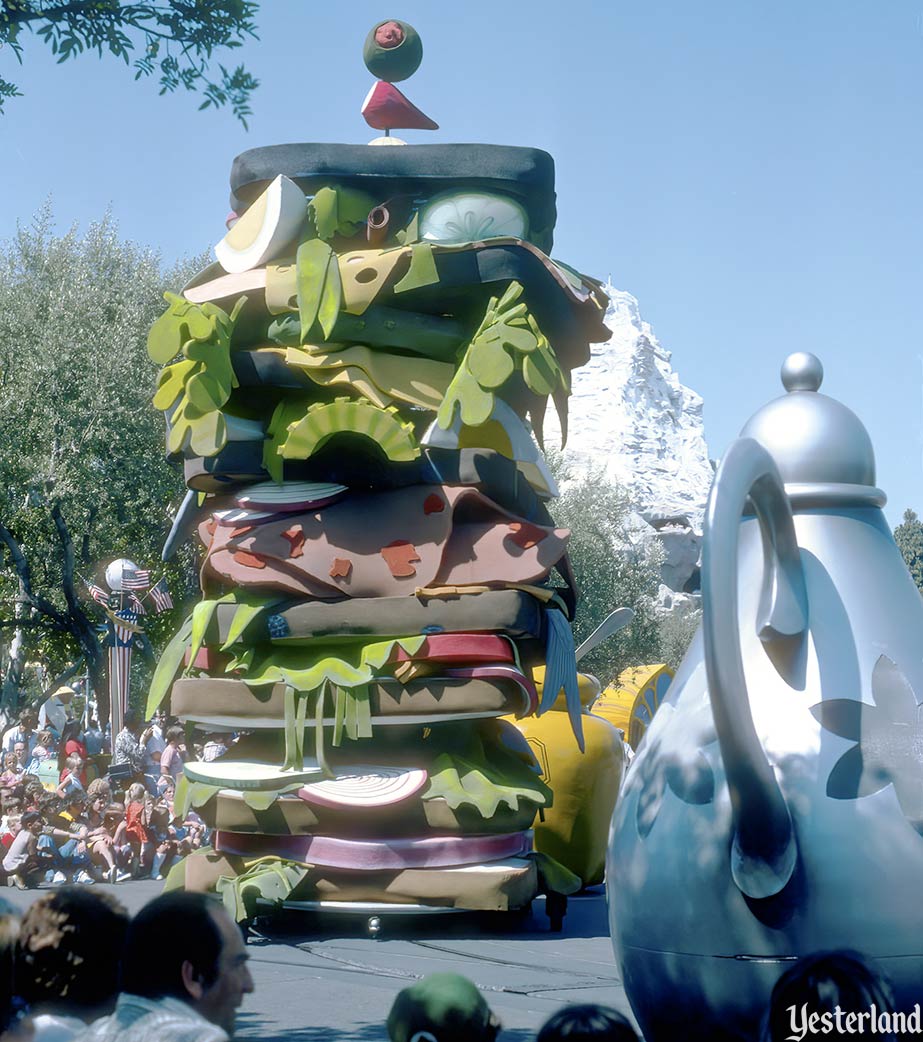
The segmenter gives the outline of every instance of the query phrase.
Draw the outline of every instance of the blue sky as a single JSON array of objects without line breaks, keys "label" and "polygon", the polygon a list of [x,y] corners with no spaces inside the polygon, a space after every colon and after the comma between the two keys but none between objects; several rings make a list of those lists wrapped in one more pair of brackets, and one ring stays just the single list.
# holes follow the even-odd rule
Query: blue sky
[{"label": "blue sky", "polygon": [[386,16],[407,19],[420,31],[426,52],[421,70],[402,88],[442,129],[436,133],[405,132],[410,141],[481,141],[542,147],[555,156],[559,215],[554,255],[635,295],[684,382],[703,395],[710,451],[719,457],[753,410],[780,391],[778,368],[788,351],[807,348],[822,356],[827,374],[823,388],[857,410],[873,437],[892,524],[908,505],[923,513],[923,133],[923,1],[781,0],[632,0],[565,5],[544,0],[469,0],[457,5],[409,0],[393,7],[361,0],[336,5],[297,0],[264,0],[258,21],[261,39],[236,52],[261,81],[248,133],[226,111],[197,112],[193,96],[158,97],[154,82],[135,82],[119,62],[87,56],[58,67],[37,40],[26,38],[24,67],[0,51],[0,75],[17,81],[27,97],[11,100],[0,122],[0,238],[6,238],[50,196],[61,228],[97,219],[110,206],[124,236],[159,248],[166,259],[199,252],[222,235],[231,159],[245,148],[287,141],[366,141],[372,136],[358,112],[372,79],[362,64],[361,46],[369,26]]}]

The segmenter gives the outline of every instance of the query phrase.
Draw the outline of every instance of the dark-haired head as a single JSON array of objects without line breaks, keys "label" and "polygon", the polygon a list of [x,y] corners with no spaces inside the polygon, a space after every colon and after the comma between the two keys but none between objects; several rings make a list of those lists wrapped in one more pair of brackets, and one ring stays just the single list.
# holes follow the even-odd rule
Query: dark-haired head
[{"label": "dark-haired head", "polygon": [[19,922],[15,909],[4,899],[0,897],[0,1032],[6,1031],[12,1018],[14,987],[13,975],[16,941],[18,934]]},{"label": "dark-haired head", "polygon": [[[764,1024],[762,1042],[780,1042],[792,1034],[790,1007],[807,1007],[809,1013],[834,1013],[837,1007],[845,1013],[866,1013],[874,1006],[879,1012],[894,1012],[892,993],[886,978],[872,967],[858,952],[840,950],[817,953],[801,958],[781,976],[774,986]],[[895,1036],[888,1034],[875,1037],[892,1041]]]},{"label": "dark-haired head", "polygon": [[88,1022],[111,1011],[118,993],[120,960],[130,918],[123,906],[110,895],[77,887],[63,887],[39,897],[27,910],[22,920],[15,955],[14,974],[17,994],[37,1011],[47,1010],[80,1018]]},{"label": "dark-haired head", "polygon": [[62,743],[70,739],[74,739],[78,738],[82,731],[82,725],[81,720],[67,720],[61,731],[61,739]]},{"label": "dark-haired head", "polygon": [[620,1013],[608,1007],[594,1004],[565,1006],[550,1017],[537,1034],[537,1042],[638,1042],[638,1036],[627,1019]]},{"label": "dark-haired head", "polygon": [[139,713],[133,709],[128,709],[123,716],[123,727],[132,732],[136,732],[140,728],[141,721]]},{"label": "dark-haired head", "polygon": [[171,891],[148,903],[132,920],[126,944],[123,968],[123,991],[149,998],[169,996],[186,1000],[187,990],[182,977],[182,963],[188,960],[207,987],[216,979],[223,940],[211,909],[221,908],[214,900],[201,893]]},{"label": "dark-haired head", "polygon": [[122,990],[147,998],[172,997],[188,1004],[207,1020],[220,1026],[230,1036],[234,1032],[236,1012],[246,994],[253,991],[253,982],[247,964],[247,952],[239,930],[220,904],[203,894],[173,891],[153,900],[140,911],[131,924],[124,956]]}]

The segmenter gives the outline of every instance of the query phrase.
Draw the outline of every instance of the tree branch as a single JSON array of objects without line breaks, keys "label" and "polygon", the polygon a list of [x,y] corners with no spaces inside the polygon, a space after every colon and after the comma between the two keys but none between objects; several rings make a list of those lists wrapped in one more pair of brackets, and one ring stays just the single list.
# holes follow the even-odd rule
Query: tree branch
[{"label": "tree branch", "polygon": [[60,501],[56,499],[51,508],[51,516],[61,544],[62,558],[62,585],[65,598],[72,617],[78,612],[83,615],[82,609],[78,602],[74,588],[74,557],[72,540],[61,510]]},{"label": "tree branch", "polygon": [[24,595],[31,600],[32,596],[31,583],[31,570],[28,562],[24,555],[18,542],[5,525],[0,524],[0,540],[6,545],[21,583]]},{"label": "tree branch", "polygon": [[58,688],[83,669],[85,662],[84,656],[80,656],[78,659],[55,677],[47,688],[43,692],[40,698],[44,700],[51,696]]},{"label": "tree branch", "polygon": [[19,25],[37,20],[87,14],[88,10],[98,7],[97,0],[76,0],[69,4],[49,10],[45,9],[37,10],[27,8],[23,3],[19,3],[4,2],[0,8],[0,20]]},{"label": "tree branch", "polygon": [[72,628],[66,615],[56,608],[54,604],[42,596],[34,594],[31,587],[31,572],[29,564],[17,540],[4,525],[0,524],[0,539],[7,547],[21,584],[23,594],[29,604],[43,614],[54,620],[62,629],[70,631]]},{"label": "tree branch", "polygon": [[73,545],[69,530],[61,510],[60,501],[55,501],[51,509],[51,516],[61,544],[62,560],[62,584],[64,595],[68,605],[70,624],[68,628],[77,638],[85,654],[92,663],[97,664],[102,656],[97,636],[76,595],[74,584],[74,562]]},{"label": "tree branch", "polygon": [[69,632],[69,628],[63,627],[55,622],[42,618],[33,619],[21,618],[20,619],[0,620],[0,629],[15,628],[34,628],[44,629],[56,632]]}]

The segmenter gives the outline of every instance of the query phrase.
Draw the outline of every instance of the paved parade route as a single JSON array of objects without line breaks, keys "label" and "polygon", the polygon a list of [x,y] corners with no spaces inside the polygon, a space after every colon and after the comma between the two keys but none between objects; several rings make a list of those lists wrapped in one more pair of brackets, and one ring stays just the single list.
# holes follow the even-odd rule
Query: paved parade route
[{"label": "paved parade route", "polygon": [[[504,1024],[499,1042],[529,1042],[547,1016],[566,1002],[598,1002],[629,1012],[612,954],[601,887],[570,900],[563,933],[549,933],[542,901],[536,901],[530,917],[450,915],[384,919],[379,939],[367,937],[364,917],[291,916],[284,922],[264,923],[248,944],[256,992],[247,998],[238,1019],[238,1038],[277,1042],[375,1042],[386,1039],[383,1023],[397,991],[428,973],[449,970],[465,974],[477,984]],[[161,891],[161,884],[141,881],[110,888],[132,913]],[[8,888],[4,895],[19,907],[26,907],[39,891],[22,893]]]}]

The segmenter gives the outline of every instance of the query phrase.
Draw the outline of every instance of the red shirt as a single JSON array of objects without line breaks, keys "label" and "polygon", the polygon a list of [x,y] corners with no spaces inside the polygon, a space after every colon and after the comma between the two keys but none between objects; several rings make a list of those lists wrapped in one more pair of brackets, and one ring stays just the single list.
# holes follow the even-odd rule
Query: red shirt
[{"label": "red shirt", "polygon": [[[80,756],[86,764],[88,757],[86,746],[81,742],[75,738],[71,738],[65,743],[64,752],[65,757],[76,754]],[[88,783],[85,766],[78,776],[83,786],[86,787]]]},{"label": "red shirt", "polygon": [[142,820],[142,816],[146,805],[142,802],[133,802],[128,804],[126,811],[126,832],[142,843],[146,843],[150,841],[150,836],[146,827]]}]

